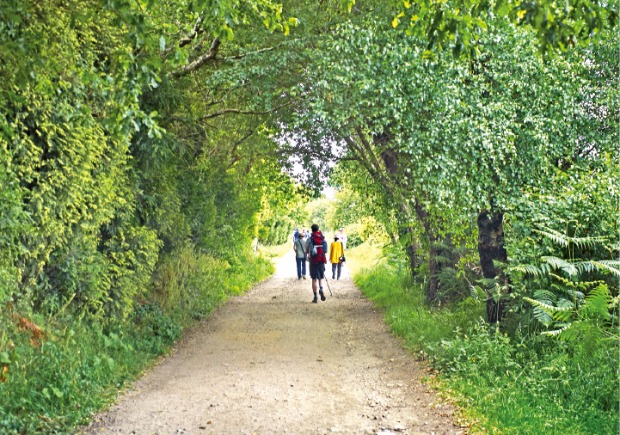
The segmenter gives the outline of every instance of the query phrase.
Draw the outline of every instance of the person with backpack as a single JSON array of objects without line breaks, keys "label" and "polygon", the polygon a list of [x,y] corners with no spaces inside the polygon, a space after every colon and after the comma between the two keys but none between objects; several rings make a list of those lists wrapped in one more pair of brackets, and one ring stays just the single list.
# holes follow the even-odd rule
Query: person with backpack
[{"label": "person with backpack", "polygon": [[294,240],[293,245],[293,249],[296,255],[296,260],[297,274],[298,280],[302,279],[306,279],[306,245],[305,232],[297,233],[297,236]]},{"label": "person with backpack", "polygon": [[312,288],[314,297],[311,303],[318,303],[317,290],[322,301],[326,300],[322,285],[322,280],[324,279],[325,265],[327,261],[326,257],[327,247],[327,243],[317,224],[312,224],[311,229],[311,233],[306,242],[306,254],[310,262],[310,274],[312,281]]},{"label": "person with backpack", "polygon": [[341,274],[342,264],[345,258],[344,255],[344,245],[339,239],[338,234],[334,238],[334,242],[330,243],[329,253],[330,261],[332,265],[332,279],[340,279]]},{"label": "person with backpack", "polygon": [[295,228],[293,232],[292,237],[293,242],[295,242],[296,239],[299,238],[300,233],[298,228]]}]

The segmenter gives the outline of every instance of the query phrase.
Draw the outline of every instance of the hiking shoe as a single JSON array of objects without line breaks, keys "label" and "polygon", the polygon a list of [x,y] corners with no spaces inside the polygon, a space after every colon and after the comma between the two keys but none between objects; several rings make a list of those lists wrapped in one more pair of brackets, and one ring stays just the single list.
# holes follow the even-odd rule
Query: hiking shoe
[{"label": "hiking shoe", "polygon": [[322,301],[325,301],[326,299],[326,298],[324,294],[322,287],[319,291],[320,296]]}]

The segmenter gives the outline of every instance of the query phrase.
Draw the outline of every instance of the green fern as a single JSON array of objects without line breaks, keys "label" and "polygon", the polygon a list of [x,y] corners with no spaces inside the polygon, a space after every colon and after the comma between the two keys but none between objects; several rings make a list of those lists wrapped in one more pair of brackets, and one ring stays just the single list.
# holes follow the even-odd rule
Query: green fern
[{"label": "green fern", "polygon": [[545,275],[545,272],[540,269],[542,268],[529,264],[520,265],[512,266],[508,269],[508,273],[517,272],[522,273],[527,276],[537,277],[541,277]]},{"label": "green fern", "polygon": [[[546,297],[539,299],[533,299],[527,297],[523,298],[534,306],[533,313],[534,317],[542,324],[547,327],[553,323],[553,318],[552,314],[554,311],[555,307],[553,303],[555,296],[552,292],[548,292],[551,298]],[[542,290],[538,292],[547,292]]]},{"label": "green fern", "polygon": [[613,260],[590,260],[588,261],[583,261],[575,263],[575,267],[579,270],[584,272],[605,271],[617,277],[620,277],[620,262]]},{"label": "green fern", "polygon": [[[604,323],[614,319],[610,311],[617,310],[620,297],[613,297],[606,282],[600,280],[594,281],[582,281],[579,277],[595,272],[612,275],[615,279],[620,277],[620,260],[605,260],[565,258],[554,256],[542,256],[538,265],[526,264],[513,266],[508,269],[509,273],[518,272],[530,278],[537,284],[545,288],[532,291],[533,297],[522,298],[532,306],[532,312],[536,320],[549,329],[542,334],[570,340],[590,334],[600,334]],[[562,247],[568,248],[571,256],[571,248],[591,247],[608,239],[604,237],[571,237],[549,228],[534,231]]]},{"label": "green fern", "polygon": [[569,276],[576,276],[579,272],[575,265],[568,261],[557,257],[549,256],[544,256],[540,259],[548,264],[552,270],[561,270]]},{"label": "green fern", "polygon": [[571,324],[566,324],[568,325],[564,325],[558,329],[547,331],[542,332],[541,334],[543,335],[554,336],[558,336],[561,334],[566,332],[573,325]]},{"label": "green fern", "polygon": [[586,296],[584,305],[581,311],[583,315],[589,318],[599,318],[607,321],[610,317],[609,309],[612,302],[612,296],[609,291],[608,287],[605,284],[601,284],[593,290]]},{"label": "green fern", "polygon": [[533,232],[539,233],[560,246],[568,248],[572,245],[579,248],[592,247],[600,243],[607,241],[607,237],[600,236],[594,237],[573,237],[569,236],[547,227],[545,226],[543,230],[533,229]]}]

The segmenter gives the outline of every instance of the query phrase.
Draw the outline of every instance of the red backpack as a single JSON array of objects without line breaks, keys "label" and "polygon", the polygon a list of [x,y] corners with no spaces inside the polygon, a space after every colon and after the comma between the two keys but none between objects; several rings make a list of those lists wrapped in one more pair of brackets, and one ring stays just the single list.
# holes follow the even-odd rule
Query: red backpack
[{"label": "red backpack", "polygon": [[310,258],[312,264],[326,263],[327,262],[325,254],[327,250],[327,244],[323,235],[320,231],[311,234],[310,241],[311,241]]}]

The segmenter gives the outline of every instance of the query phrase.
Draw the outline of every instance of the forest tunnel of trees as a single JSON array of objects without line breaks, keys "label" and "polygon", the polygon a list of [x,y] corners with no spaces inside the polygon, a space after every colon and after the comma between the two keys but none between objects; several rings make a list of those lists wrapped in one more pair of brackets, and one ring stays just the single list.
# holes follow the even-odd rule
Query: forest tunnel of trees
[{"label": "forest tunnel of trees", "polygon": [[[488,322],[514,321],[533,314],[548,331],[559,331],[579,322],[613,325],[618,305],[618,85],[617,8],[606,2],[571,1],[565,10],[550,2],[434,2],[329,0],[323,1],[219,0],[117,1],[7,1],[0,4],[0,301],[6,308],[0,316],[0,366],[11,374],[19,358],[18,330],[28,321],[36,341],[37,325],[69,318],[94,325],[107,338],[124,322],[158,321],[178,309],[196,319],[206,315],[216,302],[202,294],[205,279],[233,282],[236,289],[246,288],[242,277],[263,267],[252,251],[253,239],[265,245],[284,244],[295,226],[308,220],[303,205],[329,184],[339,192],[331,214],[320,223],[327,227],[346,226],[360,242],[381,234],[387,248],[406,263],[413,282],[423,283],[429,305],[459,301],[475,293],[485,301]],[[176,337],[179,331],[172,325],[159,335]],[[226,271],[226,275],[209,276],[214,268]]]}]

